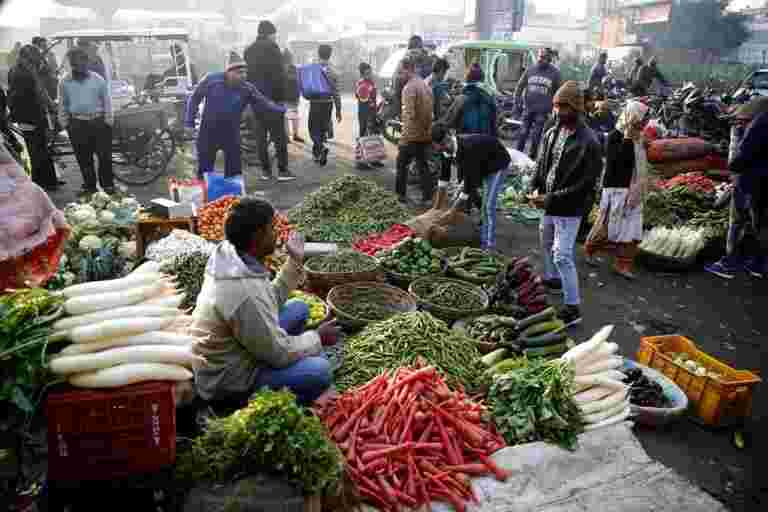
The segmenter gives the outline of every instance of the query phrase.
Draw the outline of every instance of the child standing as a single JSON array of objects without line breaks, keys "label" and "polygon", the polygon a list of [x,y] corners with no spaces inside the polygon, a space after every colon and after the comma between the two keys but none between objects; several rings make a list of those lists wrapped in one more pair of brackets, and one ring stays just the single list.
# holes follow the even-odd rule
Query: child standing
[{"label": "child standing", "polygon": [[[360,78],[355,86],[355,96],[357,100],[359,129],[359,136],[363,137],[374,134],[374,128],[377,105],[377,90],[370,64],[363,62],[359,65]],[[368,164],[378,167],[384,166],[382,162],[376,161]],[[358,167],[364,166],[364,163],[359,163]]]}]

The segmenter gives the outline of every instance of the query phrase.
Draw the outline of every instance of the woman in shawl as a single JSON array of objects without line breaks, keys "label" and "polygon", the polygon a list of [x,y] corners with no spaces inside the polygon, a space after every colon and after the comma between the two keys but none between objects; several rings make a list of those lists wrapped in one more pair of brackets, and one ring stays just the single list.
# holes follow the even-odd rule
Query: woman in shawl
[{"label": "woman in shawl", "polygon": [[598,264],[597,254],[603,252],[613,252],[615,256],[614,272],[628,279],[634,279],[633,261],[643,234],[643,222],[642,211],[647,182],[647,159],[642,133],[649,107],[637,101],[629,101],[618,119],[615,130],[609,133],[606,142],[606,166],[602,184],[602,193],[598,218],[588,237],[585,247],[587,263],[594,266]]}]

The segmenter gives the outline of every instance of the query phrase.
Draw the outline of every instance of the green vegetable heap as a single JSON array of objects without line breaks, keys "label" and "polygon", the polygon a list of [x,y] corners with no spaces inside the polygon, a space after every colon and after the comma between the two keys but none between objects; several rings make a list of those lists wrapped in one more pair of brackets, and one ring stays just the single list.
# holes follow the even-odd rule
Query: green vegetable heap
[{"label": "green vegetable heap", "polygon": [[348,340],[345,345],[344,362],[335,375],[337,387],[343,391],[360,385],[379,375],[385,369],[413,366],[420,360],[434,366],[444,373],[452,385],[460,384],[470,389],[476,388],[483,367],[479,360],[480,355],[474,341],[462,334],[450,329],[446,323],[425,312],[413,312],[396,315],[387,320],[370,324],[362,331]]},{"label": "green vegetable heap", "polygon": [[325,428],[316,416],[310,414],[296,403],[294,395],[286,391],[272,391],[264,389],[254,395],[247,406],[229,416],[210,420],[203,435],[194,440],[191,447],[179,454],[176,468],[178,478],[191,483],[201,480],[228,482],[241,476],[261,472],[280,472],[292,482],[300,486],[305,495],[310,495],[335,491],[341,479],[343,470],[343,458],[335,444],[329,440]]},{"label": "green vegetable heap", "polygon": [[366,272],[376,271],[378,264],[375,258],[353,250],[342,250],[336,253],[323,256],[314,257],[307,261],[306,268],[314,272],[333,273]]},{"label": "green vegetable heap", "polygon": [[573,402],[572,395],[573,372],[567,364],[558,360],[552,361],[533,359],[521,368],[508,372],[495,379],[488,396],[491,413],[499,431],[510,445],[539,441],[545,441],[557,444],[567,449],[575,449],[582,422],[577,405]]},{"label": "green vegetable heap", "polygon": [[437,249],[433,249],[429,241],[419,238],[407,237],[388,250],[377,253],[384,268],[395,273],[414,276],[438,273],[442,270],[441,262],[445,252]]},{"label": "green vegetable heap", "polygon": [[306,196],[302,202],[288,212],[289,221],[311,241],[340,242],[350,243],[356,236],[364,236],[374,232],[384,231],[396,223],[402,223],[410,216],[407,210],[398,201],[396,196],[374,183],[353,175],[347,175],[338,178]]},{"label": "green vegetable heap", "polygon": [[506,270],[506,262],[500,257],[483,250],[468,247],[464,247],[459,254],[452,256],[448,261],[448,265],[455,276],[461,279],[476,283],[483,282],[493,282],[498,274]]},{"label": "green vegetable heap", "polygon": [[418,282],[418,289],[413,290],[419,299],[435,305],[457,309],[470,311],[483,308],[484,304],[482,300],[477,295],[467,292],[467,284],[454,280],[438,280],[434,282],[427,282],[429,279],[424,279]]},{"label": "green vegetable heap", "polygon": [[205,275],[205,270],[208,259],[208,255],[201,252],[193,252],[177,256],[162,265],[161,272],[177,277],[179,287],[184,293],[184,299],[180,306],[183,309],[194,307],[202,287]]}]

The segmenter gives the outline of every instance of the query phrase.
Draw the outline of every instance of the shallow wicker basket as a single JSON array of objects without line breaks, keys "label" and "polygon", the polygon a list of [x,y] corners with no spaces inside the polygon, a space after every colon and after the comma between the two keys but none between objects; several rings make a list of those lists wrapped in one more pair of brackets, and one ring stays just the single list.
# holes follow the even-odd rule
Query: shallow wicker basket
[{"label": "shallow wicker basket", "polygon": [[[446,320],[456,320],[481,314],[489,307],[489,298],[487,294],[480,286],[456,279],[428,277],[418,279],[411,284],[408,291],[417,299],[420,306],[437,317]],[[471,309],[461,309],[448,307],[431,303],[423,299],[420,293],[425,285],[430,284],[437,284],[443,282],[449,282],[461,289],[466,295],[473,295],[480,299],[482,303],[482,307]]]},{"label": "shallow wicker basket", "polygon": [[319,272],[310,270],[309,266],[311,262],[324,256],[319,256],[308,259],[303,268],[305,274],[308,288],[321,294],[321,297],[329,292],[335,286],[357,282],[363,282],[384,281],[384,276],[379,267],[378,260],[372,256],[362,255],[370,259],[373,270],[358,272]]},{"label": "shallow wicker basket", "polygon": [[445,272],[438,272],[424,275],[424,274],[416,276],[408,274],[403,274],[384,269],[384,271],[388,282],[405,290],[407,290],[409,286],[414,280],[426,277],[441,277],[445,275]]},{"label": "shallow wicker basket", "polygon": [[[454,271],[449,262],[447,264],[447,275],[456,279],[480,285],[495,284],[497,276],[496,275],[481,279],[482,278],[459,277]],[[445,249],[446,256],[446,260],[460,254],[464,247],[451,247]],[[498,251],[494,250],[485,250],[490,254],[500,259],[508,264],[511,260],[509,257]]]},{"label": "shallow wicker basket", "polygon": [[379,282],[360,282],[340,285],[333,288],[328,295],[327,302],[341,324],[354,328],[360,328],[374,321],[379,321],[383,319],[368,319],[355,316],[345,311],[345,307],[351,303],[374,300],[384,305],[386,309],[391,310],[391,315],[415,311],[417,307],[416,299],[408,293],[394,286]]}]

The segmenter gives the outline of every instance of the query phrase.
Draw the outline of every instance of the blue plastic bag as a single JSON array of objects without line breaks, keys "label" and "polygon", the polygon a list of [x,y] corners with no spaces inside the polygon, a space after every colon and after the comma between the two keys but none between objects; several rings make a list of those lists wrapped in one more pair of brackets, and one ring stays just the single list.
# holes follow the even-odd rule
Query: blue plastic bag
[{"label": "blue plastic bag", "polygon": [[205,176],[208,203],[226,195],[241,196],[245,195],[245,190],[243,176],[239,175],[231,177],[225,177],[223,173],[213,172],[206,172]]}]

